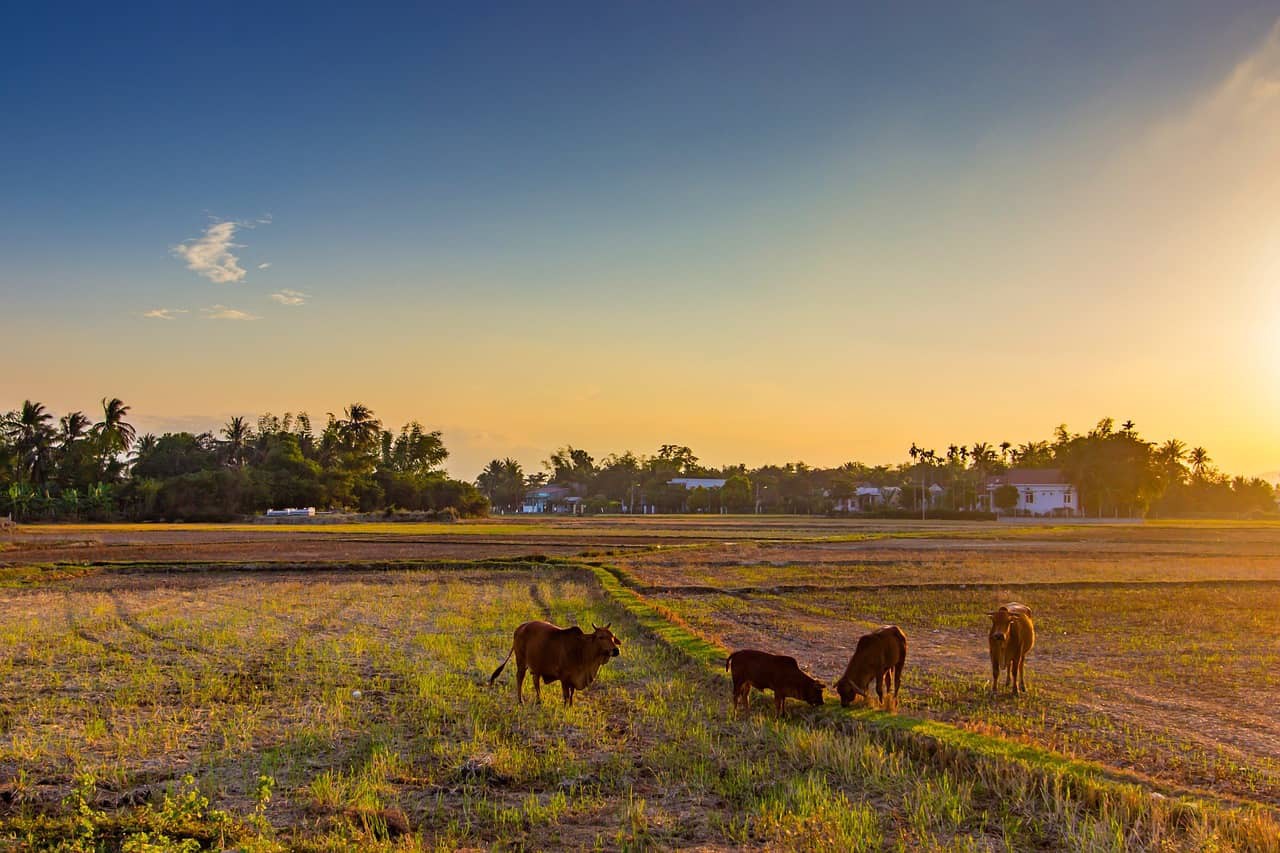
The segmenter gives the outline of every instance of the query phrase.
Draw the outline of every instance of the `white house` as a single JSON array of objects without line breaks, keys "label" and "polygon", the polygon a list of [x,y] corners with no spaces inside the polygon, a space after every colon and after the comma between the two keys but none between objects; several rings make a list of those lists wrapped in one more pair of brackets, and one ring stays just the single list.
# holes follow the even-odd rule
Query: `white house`
[{"label": "white house", "polygon": [[267,517],[314,517],[316,513],[315,507],[307,507],[305,508],[300,508],[268,509],[265,513]]},{"label": "white house", "polygon": [[857,485],[854,495],[837,498],[833,499],[833,510],[840,512],[866,512],[880,510],[896,501],[901,490],[895,486],[879,487],[865,483]]},{"label": "white house", "polygon": [[572,502],[576,502],[569,488],[556,485],[549,485],[529,490],[525,495],[521,511],[527,513],[572,512]]},{"label": "white house", "polygon": [[979,494],[979,508],[1002,513],[1009,512],[996,508],[995,491],[1005,485],[1014,486],[1018,492],[1018,502],[1009,514],[1027,516],[1074,516],[1080,514],[1079,491],[1067,480],[1058,468],[1020,469],[1014,468],[1003,474],[987,478],[985,494]]},{"label": "white house", "polygon": [[679,477],[668,480],[668,485],[675,486],[682,486],[687,490],[692,490],[700,487],[710,489],[721,488],[726,484],[726,479],[720,478]]}]

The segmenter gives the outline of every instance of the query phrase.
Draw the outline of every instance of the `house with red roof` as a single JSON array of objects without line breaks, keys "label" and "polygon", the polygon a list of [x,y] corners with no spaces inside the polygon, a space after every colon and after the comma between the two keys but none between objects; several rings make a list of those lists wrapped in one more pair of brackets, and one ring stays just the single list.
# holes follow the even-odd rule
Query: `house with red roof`
[{"label": "house with red roof", "polygon": [[[985,484],[985,493],[979,495],[979,507],[988,511],[1020,516],[1075,516],[1080,514],[1079,492],[1067,479],[1061,470],[1056,468],[1014,468],[1002,474],[989,477]],[[994,495],[996,490],[1006,485],[1015,487],[1018,492],[1018,502],[1011,511],[997,508]]]}]

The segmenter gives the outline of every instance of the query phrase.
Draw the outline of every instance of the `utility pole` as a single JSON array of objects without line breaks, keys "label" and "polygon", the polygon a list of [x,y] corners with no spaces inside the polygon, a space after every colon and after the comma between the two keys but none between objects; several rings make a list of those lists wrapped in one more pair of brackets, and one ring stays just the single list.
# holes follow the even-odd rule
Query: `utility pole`
[{"label": "utility pole", "polygon": [[921,498],[921,503],[922,521],[926,520],[928,494],[927,481],[927,471],[922,461],[921,483],[922,481]]}]

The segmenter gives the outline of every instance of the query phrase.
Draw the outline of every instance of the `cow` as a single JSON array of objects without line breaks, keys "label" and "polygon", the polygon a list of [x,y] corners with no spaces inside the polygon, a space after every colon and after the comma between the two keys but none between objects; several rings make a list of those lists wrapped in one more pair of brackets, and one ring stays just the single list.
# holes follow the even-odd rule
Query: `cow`
[{"label": "cow", "polygon": [[601,665],[620,654],[620,641],[610,630],[609,623],[602,627],[592,626],[594,632],[587,634],[579,627],[561,628],[545,621],[528,621],[516,627],[512,649],[490,678],[490,685],[498,678],[513,654],[517,657],[516,694],[518,705],[523,703],[522,689],[526,671],[531,672],[536,701],[541,702],[540,687],[542,682],[551,683],[561,681],[564,706],[572,706],[575,691],[585,688],[594,681]]},{"label": "cow", "polygon": [[893,699],[897,697],[907,650],[907,640],[903,631],[896,625],[887,625],[863,636],[859,640],[844,673],[835,686],[840,696],[841,705],[847,707],[859,696],[869,700],[869,688],[874,679],[879,700],[883,707],[886,690],[891,686]]},{"label": "cow", "polygon": [[773,690],[776,714],[781,715],[787,698],[800,699],[814,706],[823,704],[823,684],[802,671],[794,657],[776,655],[761,651],[748,649],[736,651],[729,655],[725,663],[726,671],[731,670],[733,685],[732,701],[735,711],[741,702],[744,709],[749,708],[749,696],[752,686],[761,691]]},{"label": "cow", "polygon": [[992,671],[991,693],[997,693],[1001,669],[1007,669],[1007,685],[1014,692],[1027,692],[1025,677],[1025,658],[1035,644],[1035,631],[1030,608],[1018,603],[1010,603],[986,614],[992,619],[988,637]]}]

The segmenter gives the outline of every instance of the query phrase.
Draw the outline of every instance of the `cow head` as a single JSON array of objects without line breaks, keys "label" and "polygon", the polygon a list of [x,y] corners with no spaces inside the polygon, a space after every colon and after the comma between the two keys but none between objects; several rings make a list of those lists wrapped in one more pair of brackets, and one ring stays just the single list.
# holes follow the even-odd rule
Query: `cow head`
[{"label": "cow head", "polygon": [[1006,606],[1002,606],[998,610],[989,612],[985,615],[990,617],[992,622],[989,634],[989,642],[994,645],[1003,645],[1009,638],[1012,623],[1016,617]]},{"label": "cow head", "polygon": [[823,693],[825,685],[820,681],[806,675],[802,691],[802,699],[809,704],[815,706],[819,706],[823,704],[824,700]]},{"label": "cow head", "polygon": [[597,626],[593,623],[593,633],[586,638],[601,657],[617,657],[620,653],[620,642],[617,638],[609,629],[609,623],[602,627]]},{"label": "cow head", "polygon": [[844,708],[849,706],[860,696],[869,701],[868,689],[870,685],[873,674],[869,674],[859,683],[859,676],[864,673],[858,673],[837,681],[836,689],[840,697],[841,704]]}]

